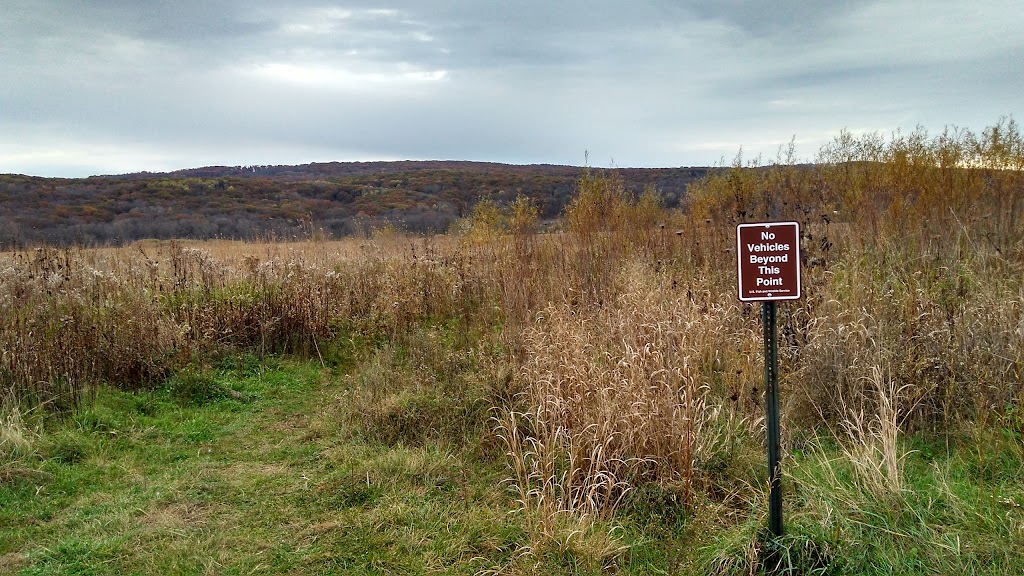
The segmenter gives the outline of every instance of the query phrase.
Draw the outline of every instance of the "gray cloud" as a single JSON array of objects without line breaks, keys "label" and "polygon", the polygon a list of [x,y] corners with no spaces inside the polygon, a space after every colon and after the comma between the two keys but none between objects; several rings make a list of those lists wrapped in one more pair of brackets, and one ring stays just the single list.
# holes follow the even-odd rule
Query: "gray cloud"
[{"label": "gray cloud", "polygon": [[779,7],[749,0],[498,2],[439,0],[360,2],[189,0],[172,2],[20,0],[6,3],[0,34],[0,171],[61,175],[169,169],[208,164],[286,163],[346,159],[437,158],[529,162],[581,163],[586,149],[595,165],[703,165],[733,156],[741,144],[748,155],[771,154],[794,135],[805,158],[842,128],[888,131],[922,124],[939,131],[945,123],[980,128],[1016,111],[1024,81],[1016,66],[1024,52],[1024,17],[1011,1],[940,1],[923,9],[917,1],[792,2]]}]

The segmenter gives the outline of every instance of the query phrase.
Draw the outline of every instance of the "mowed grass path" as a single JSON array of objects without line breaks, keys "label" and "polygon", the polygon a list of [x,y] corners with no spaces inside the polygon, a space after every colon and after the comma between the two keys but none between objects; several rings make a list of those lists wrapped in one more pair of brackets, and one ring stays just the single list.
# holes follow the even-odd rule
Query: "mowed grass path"
[{"label": "mowed grass path", "polygon": [[252,359],[211,371],[213,398],[194,397],[185,402],[169,390],[136,394],[103,390],[95,404],[42,436],[38,455],[23,465],[5,468],[0,484],[0,573],[29,574],[371,574],[474,573],[507,565],[523,542],[510,494],[501,484],[506,472],[502,459],[488,460],[460,447],[434,443],[418,447],[388,446],[361,439],[348,423],[345,378],[318,363],[276,360],[261,364]]}]

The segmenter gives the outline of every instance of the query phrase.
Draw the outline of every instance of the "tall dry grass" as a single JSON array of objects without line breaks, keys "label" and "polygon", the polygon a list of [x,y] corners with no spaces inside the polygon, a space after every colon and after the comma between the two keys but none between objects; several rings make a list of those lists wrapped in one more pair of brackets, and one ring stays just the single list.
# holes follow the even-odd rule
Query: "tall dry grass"
[{"label": "tall dry grass", "polygon": [[537,314],[533,323],[522,330],[523,360],[519,373],[523,392],[518,402],[521,408],[512,407],[501,417],[499,432],[506,443],[515,471],[519,498],[539,535],[548,537],[557,532],[559,516],[608,517],[633,486],[656,481],[674,487],[683,503],[689,503],[694,491],[706,484],[710,462],[729,445],[735,422],[723,413],[735,409],[722,394],[712,393],[724,357],[710,350],[732,349],[734,345],[756,349],[756,341],[740,343],[727,330],[739,320],[738,305],[702,308],[697,302],[650,285],[656,276],[635,264],[620,273],[619,282],[648,285],[625,293],[613,304],[584,314],[566,304],[552,305]]},{"label": "tall dry grass", "polygon": [[977,135],[953,129],[933,138],[924,132],[855,138],[846,132],[821,152],[816,165],[797,164],[792,148],[767,166],[738,162],[693,186],[685,213],[663,211],[648,197],[630,197],[615,177],[593,172],[581,180],[579,194],[567,210],[564,232],[537,240],[529,267],[514,266],[507,235],[489,244],[500,272],[513,278],[531,305],[507,308],[528,311],[519,333],[523,408],[507,411],[500,427],[513,462],[519,498],[544,534],[559,524],[543,520],[568,514],[607,515],[631,488],[653,480],[678,487],[686,500],[701,474],[718,474],[719,464],[706,457],[733,436],[762,426],[760,328],[755,307],[735,302],[735,224],[761,220],[801,221],[805,299],[780,307],[784,436],[807,435],[794,430],[830,429],[870,492],[881,498],[901,491],[904,431],[948,432],[973,427],[978,416],[1018,411],[1024,386],[1024,291],[1024,229],[1020,221],[1024,148],[1016,123],[1007,119]]},{"label": "tall dry grass", "polygon": [[25,457],[33,452],[34,448],[36,433],[27,422],[19,406],[10,400],[4,399],[0,401],[0,467],[8,463]]},{"label": "tall dry grass", "polygon": [[74,408],[102,384],[131,389],[150,387],[177,368],[244,348],[261,353],[288,352],[318,355],[321,344],[352,330],[385,338],[401,338],[415,323],[432,318],[488,318],[486,283],[470,258],[454,250],[442,254],[431,239],[383,238],[339,244],[280,245],[272,247],[218,246],[219,256],[204,246],[173,242],[98,251],[42,249],[11,254],[0,261],[0,383],[8,394],[20,401],[60,411]]},{"label": "tall dry grass", "polygon": [[508,208],[482,202],[471,219],[450,237],[414,238],[386,229],[360,240],[260,245],[152,243],[101,251],[43,249],[0,256],[0,385],[20,401],[70,410],[102,383],[132,389],[151,385],[181,366],[240,349],[320,355],[326,342],[355,333],[409,344],[429,322],[455,320],[460,329],[500,330],[518,394],[495,405],[499,432],[510,456],[517,493],[540,535],[558,531],[561,517],[610,515],[636,486],[657,481],[690,502],[714,489],[738,435],[761,433],[763,400],[759,313],[735,298],[735,224],[760,220],[795,220],[801,222],[805,299],[780,306],[783,422],[785,439],[812,429],[831,429],[882,491],[900,490],[901,433],[971,427],[980,415],[1019,413],[1024,383],[1024,141],[1014,120],[1003,120],[977,134],[964,130],[855,137],[846,132],[820,151],[813,164],[800,164],[791,147],[767,165],[738,160],[691,187],[685,210],[665,210],[653,189],[634,196],[612,172],[588,171],[558,230],[540,235],[536,209],[524,197]]}]

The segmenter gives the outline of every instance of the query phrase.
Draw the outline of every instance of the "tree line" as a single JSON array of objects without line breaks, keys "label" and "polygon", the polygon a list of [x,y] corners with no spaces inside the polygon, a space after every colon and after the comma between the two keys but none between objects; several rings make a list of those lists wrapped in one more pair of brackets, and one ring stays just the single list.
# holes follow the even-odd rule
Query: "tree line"
[{"label": "tree line", "polygon": [[[365,233],[376,227],[388,225],[415,233],[445,233],[454,223],[470,214],[477,202],[485,198],[504,206],[522,194],[531,201],[545,220],[559,217],[570,200],[585,168],[561,166],[516,166],[482,163],[440,162],[391,162],[387,163],[337,163],[284,166],[210,167],[162,174],[144,173],[76,179],[46,178],[9,174],[0,176],[0,249],[7,250],[33,246],[120,245],[143,239],[287,239],[313,236],[340,237]],[[678,206],[690,181],[702,177],[708,170],[703,168],[616,169],[634,195],[653,186],[666,206]]]}]

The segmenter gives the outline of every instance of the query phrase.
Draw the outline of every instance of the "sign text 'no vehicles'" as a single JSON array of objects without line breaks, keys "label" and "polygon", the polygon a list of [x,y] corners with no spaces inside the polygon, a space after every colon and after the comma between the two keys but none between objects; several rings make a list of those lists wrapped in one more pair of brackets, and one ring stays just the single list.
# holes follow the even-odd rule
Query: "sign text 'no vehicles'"
[{"label": "sign text 'no vehicles'", "polygon": [[741,301],[763,301],[799,299],[801,294],[799,243],[799,224],[795,222],[774,222],[768,223],[741,224],[737,228],[738,276],[738,296]]}]

